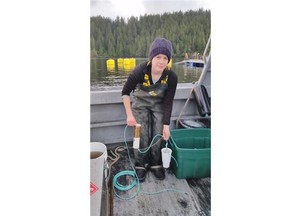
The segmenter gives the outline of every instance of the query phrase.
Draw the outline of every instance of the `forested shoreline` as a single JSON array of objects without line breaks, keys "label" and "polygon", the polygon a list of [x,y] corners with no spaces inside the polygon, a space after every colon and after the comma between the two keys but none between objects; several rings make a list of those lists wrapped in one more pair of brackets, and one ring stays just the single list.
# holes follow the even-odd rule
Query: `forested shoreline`
[{"label": "forested shoreline", "polygon": [[191,55],[194,53],[203,53],[207,41],[210,35],[211,27],[211,11],[200,9],[196,11],[191,10],[186,12],[178,11],[180,12],[166,13],[159,15],[145,15],[138,17],[131,17],[125,20],[124,18],[118,17],[114,20],[102,16],[90,17],[90,45],[91,57],[96,57],[100,56],[107,57],[148,57],[149,47],[152,41],[158,36],[164,37],[170,40],[173,45],[173,57],[184,57],[185,53]]}]

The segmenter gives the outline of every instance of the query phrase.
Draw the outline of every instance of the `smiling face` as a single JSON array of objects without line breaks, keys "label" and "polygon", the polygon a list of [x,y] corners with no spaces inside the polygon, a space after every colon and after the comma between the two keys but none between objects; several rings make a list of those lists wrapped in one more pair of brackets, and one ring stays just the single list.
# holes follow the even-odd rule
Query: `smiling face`
[{"label": "smiling face", "polygon": [[159,54],[157,55],[153,58],[151,64],[152,62],[152,72],[155,73],[162,73],[167,66],[168,64],[168,57],[165,55],[163,54]]}]

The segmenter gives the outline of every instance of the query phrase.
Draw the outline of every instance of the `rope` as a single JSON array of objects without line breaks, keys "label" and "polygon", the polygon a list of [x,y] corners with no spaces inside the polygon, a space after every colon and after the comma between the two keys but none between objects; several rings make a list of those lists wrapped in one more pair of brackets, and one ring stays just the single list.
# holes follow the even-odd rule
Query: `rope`
[{"label": "rope", "polygon": [[110,194],[108,189],[109,187],[109,182],[111,174],[111,170],[110,170],[113,165],[120,159],[120,155],[119,155],[118,151],[124,151],[125,149],[124,147],[120,146],[115,149],[115,154],[111,149],[110,153],[115,157],[108,156],[109,159],[113,161],[112,162],[110,165],[110,169],[108,169],[108,174],[105,180],[106,186],[106,197],[107,195],[106,202],[106,216],[113,215],[111,212],[113,208],[111,208],[110,203]]}]

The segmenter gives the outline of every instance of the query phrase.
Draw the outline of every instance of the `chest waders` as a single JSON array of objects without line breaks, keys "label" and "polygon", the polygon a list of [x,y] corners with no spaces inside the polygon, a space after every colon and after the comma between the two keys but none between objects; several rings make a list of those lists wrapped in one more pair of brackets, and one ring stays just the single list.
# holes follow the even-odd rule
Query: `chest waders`
[{"label": "chest waders", "polygon": [[[141,85],[143,84],[138,84],[132,98],[132,110],[133,114],[136,119],[137,123],[141,124],[140,148],[147,148],[156,134],[162,134],[163,130],[163,99],[165,95],[165,92],[168,88],[167,84],[162,84],[158,83],[153,85],[147,86]],[[139,153],[137,149],[134,149],[135,163],[138,166],[144,167],[149,166],[162,165],[161,148],[165,145],[161,137],[157,137],[153,143],[157,143],[150,148],[148,152],[144,153]]]}]

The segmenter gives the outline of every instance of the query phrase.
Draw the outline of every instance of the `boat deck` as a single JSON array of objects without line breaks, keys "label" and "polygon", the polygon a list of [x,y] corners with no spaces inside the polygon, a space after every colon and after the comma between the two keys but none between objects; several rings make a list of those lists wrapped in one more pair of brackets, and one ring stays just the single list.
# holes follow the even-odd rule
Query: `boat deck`
[{"label": "boat deck", "polygon": [[[117,193],[121,198],[114,194],[113,190],[110,190],[110,215],[121,216],[170,216],[179,216],[183,215],[196,216],[206,216],[211,215],[211,182],[210,177],[199,179],[177,179],[170,169],[165,169],[165,180],[157,180],[151,172],[147,171],[145,181],[136,186],[130,190],[126,191],[120,191],[115,189]],[[122,151],[118,152],[120,159],[110,167],[111,174],[110,183],[115,175],[120,172],[126,170],[132,170],[127,153],[126,149],[122,148]],[[128,185],[134,181],[134,178],[128,175],[124,175],[117,180],[123,185]],[[130,155],[133,159],[133,151],[129,146]],[[111,157],[111,151],[108,153]],[[134,197],[130,199],[124,199]]]}]

